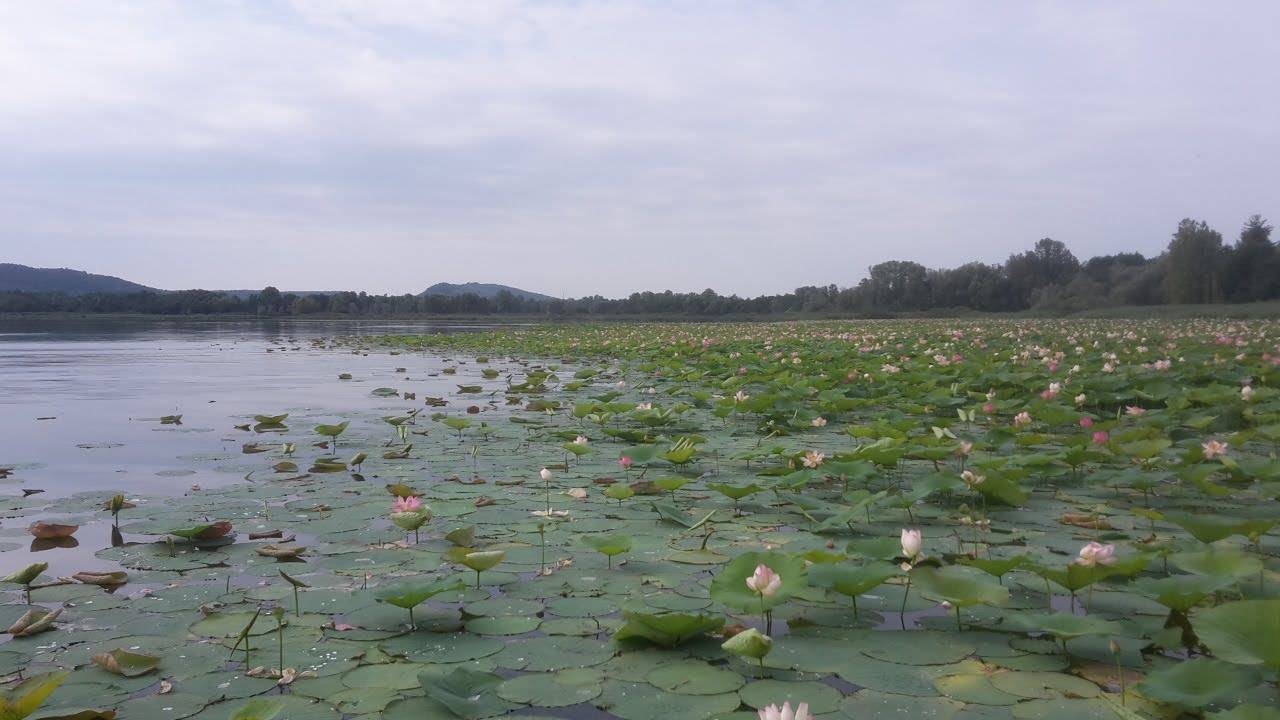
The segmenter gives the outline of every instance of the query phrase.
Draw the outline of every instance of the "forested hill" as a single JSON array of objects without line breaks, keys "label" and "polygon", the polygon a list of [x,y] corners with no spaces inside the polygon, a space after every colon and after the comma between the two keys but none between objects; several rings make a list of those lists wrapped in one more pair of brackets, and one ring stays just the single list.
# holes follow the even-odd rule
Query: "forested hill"
[{"label": "forested hill", "polygon": [[[1079,260],[1063,243],[1046,237],[1000,264],[973,262],[949,269],[932,269],[911,261],[889,261],[870,267],[866,277],[850,288],[835,285],[802,287],[789,293],[748,298],[721,295],[709,289],[699,293],[641,292],[617,300],[598,296],[561,300],[500,286],[494,294],[463,291],[457,294],[371,295],[361,292],[283,293],[272,286],[257,292],[233,295],[217,291],[127,292],[68,290],[0,291],[0,312],[144,313],[169,315],[235,313],[261,316],[326,315],[360,317],[455,315],[539,315],[559,317],[662,316],[779,316],[802,313],[871,316],[901,313],[1004,312],[1035,311],[1052,315],[1097,311],[1116,307],[1258,302],[1280,298],[1280,252],[1271,239],[1272,227],[1257,214],[1247,220],[1234,243],[1201,221],[1187,219],[1179,223],[1164,252],[1152,259],[1131,251]],[[120,279],[65,271],[53,271],[123,283]]]},{"label": "forested hill", "polygon": [[137,293],[152,290],[148,287],[112,276],[93,274],[78,270],[62,268],[38,268],[9,263],[0,263],[0,292],[13,291],[43,293],[61,293],[69,295],[81,295],[95,293]]},{"label": "forested hill", "polygon": [[434,284],[418,295],[423,296],[435,295],[448,296],[459,296],[469,294],[488,299],[495,299],[505,292],[523,300],[540,301],[549,301],[555,299],[550,296],[500,284],[470,282],[459,284],[443,282]]}]

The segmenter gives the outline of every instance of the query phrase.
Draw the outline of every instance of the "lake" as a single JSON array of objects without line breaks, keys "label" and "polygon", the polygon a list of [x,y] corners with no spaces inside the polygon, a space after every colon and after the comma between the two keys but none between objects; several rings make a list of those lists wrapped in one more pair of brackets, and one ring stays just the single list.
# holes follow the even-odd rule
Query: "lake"
[{"label": "lake", "polygon": [[[470,332],[492,326],[365,321],[240,321],[0,318],[0,468],[13,468],[12,476],[0,481],[0,492],[15,497],[37,490],[45,497],[61,497],[84,491],[107,491],[150,496],[176,495],[244,480],[238,464],[219,463],[220,457],[241,457],[243,445],[263,439],[259,434],[235,428],[252,422],[253,414],[286,414],[319,422],[337,422],[347,416],[376,416],[407,412],[410,402],[372,396],[371,389],[387,385],[417,393],[419,398],[456,393],[457,385],[478,378],[463,366],[456,375],[443,375],[441,357],[424,354],[389,356],[385,351],[367,354],[327,343],[327,339],[393,333]],[[51,572],[109,566],[92,557],[111,525],[104,521],[87,525],[76,534],[82,545],[72,552],[0,552],[0,573],[7,573],[37,559],[52,563]],[[6,518],[0,526],[0,538],[28,545],[27,524],[49,516],[37,514]],[[161,424],[161,416],[182,415],[181,425]],[[340,373],[351,373],[351,381],[338,381]]]}]

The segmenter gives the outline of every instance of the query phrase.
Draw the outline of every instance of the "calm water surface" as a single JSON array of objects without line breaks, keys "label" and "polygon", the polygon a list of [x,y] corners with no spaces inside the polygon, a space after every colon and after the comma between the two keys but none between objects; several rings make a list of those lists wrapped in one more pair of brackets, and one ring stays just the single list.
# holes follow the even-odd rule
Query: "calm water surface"
[{"label": "calm water surface", "polygon": [[[42,501],[87,490],[119,491],[131,495],[183,494],[194,486],[211,487],[241,480],[238,474],[217,471],[194,458],[235,452],[246,442],[273,440],[235,429],[256,414],[289,413],[301,423],[336,422],[352,412],[402,413],[421,404],[425,395],[448,395],[469,378],[461,369],[457,376],[435,375],[445,364],[438,355],[355,354],[348,348],[312,343],[326,338],[408,332],[468,332],[486,328],[478,325],[435,325],[364,321],[161,321],[0,319],[0,468],[13,468],[13,474],[0,482],[0,495],[22,496],[24,490],[40,490]],[[83,526],[76,536],[87,553],[58,548],[33,559],[28,552],[0,552],[0,572],[6,573],[33,560],[74,559],[88,570],[93,551],[108,541],[109,522]],[[27,524],[41,516],[22,516],[0,520],[0,540],[27,544]],[[370,390],[383,386],[418,392],[418,402],[373,397]],[[160,416],[181,414],[182,425],[161,425]],[[343,372],[353,374],[350,382],[336,379]]]}]

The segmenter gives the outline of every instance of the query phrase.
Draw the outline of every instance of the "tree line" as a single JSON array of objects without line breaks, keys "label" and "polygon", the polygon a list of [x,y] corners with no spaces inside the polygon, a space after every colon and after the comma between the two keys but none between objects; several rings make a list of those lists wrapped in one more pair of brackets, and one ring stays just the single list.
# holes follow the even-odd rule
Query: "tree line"
[{"label": "tree line", "polygon": [[791,293],[748,298],[721,295],[709,289],[700,293],[640,292],[618,300],[595,296],[574,299],[532,300],[504,291],[491,298],[468,294],[454,296],[376,295],[352,292],[294,295],[269,287],[245,297],[203,290],[73,295],[58,293],[0,292],[0,313],[58,312],[176,315],[229,314],[264,316],[296,316],[317,315],[367,317],[454,315],[630,316],[695,316],[815,314],[875,315],[937,311],[1011,312],[1029,310],[1062,313],[1125,305],[1236,303],[1280,299],[1280,252],[1271,239],[1272,225],[1257,214],[1246,220],[1237,240],[1231,244],[1201,220],[1181,220],[1164,253],[1152,258],[1130,252],[1098,256],[1081,263],[1062,242],[1047,237],[1001,264],[973,262],[949,269],[931,269],[912,261],[889,261],[870,267],[866,278],[853,287],[840,288],[835,285],[800,287]]}]

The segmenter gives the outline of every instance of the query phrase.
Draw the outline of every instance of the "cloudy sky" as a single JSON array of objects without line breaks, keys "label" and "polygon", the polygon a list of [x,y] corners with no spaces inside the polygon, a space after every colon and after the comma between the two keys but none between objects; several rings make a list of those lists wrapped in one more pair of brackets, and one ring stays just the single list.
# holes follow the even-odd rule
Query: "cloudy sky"
[{"label": "cloudy sky", "polygon": [[1123,250],[1158,252],[1181,217],[1203,218],[1231,239],[1253,211],[1280,220],[1280,2],[946,2],[563,0],[41,0],[0,3],[0,261],[80,268],[165,288],[363,289],[372,292],[417,292],[435,281],[498,281],[556,295],[623,295],[639,289],[702,290],[754,295],[809,284],[855,284],[875,262],[902,258],[942,267],[973,259],[997,261],[1047,235],[1061,239],[1080,257]]}]

